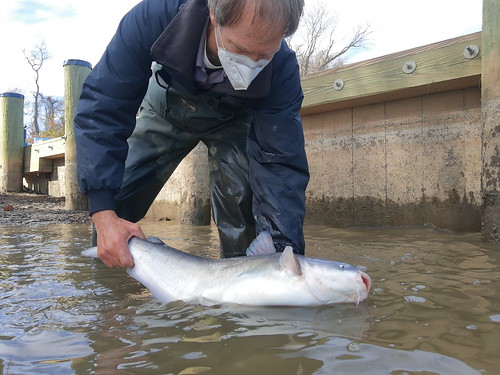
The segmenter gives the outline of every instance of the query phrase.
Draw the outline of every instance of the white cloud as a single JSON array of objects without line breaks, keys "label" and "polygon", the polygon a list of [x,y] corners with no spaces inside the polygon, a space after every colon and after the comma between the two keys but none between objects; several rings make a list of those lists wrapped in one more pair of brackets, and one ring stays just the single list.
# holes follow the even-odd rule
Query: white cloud
[{"label": "white cloud", "polygon": [[16,20],[16,22],[27,24],[29,25],[48,21],[46,20],[61,18],[70,18],[75,16],[76,12],[72,4],[60,4],[54,1],[26,0],[18,0],[12,4],[9,18]]}]

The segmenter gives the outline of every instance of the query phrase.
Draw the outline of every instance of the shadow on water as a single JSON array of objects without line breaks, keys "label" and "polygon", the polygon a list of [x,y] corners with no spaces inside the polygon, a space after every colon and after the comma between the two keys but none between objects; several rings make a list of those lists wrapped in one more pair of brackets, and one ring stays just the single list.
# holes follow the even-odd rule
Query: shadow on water
[{"label": "shadow on water", "polygon": [[[325,374],[495,374],[500,365],[497,353],[500,342],[500,249],[480,242],[479,235],[444,233],[425,228],[367,229],[334,229],[322,227],[306,228],[307,255],[347,262],[365,268],[374,282],[368,300],[358,305],[339,305],[314,308],[266,308],[222,305],[209,307],[179,302],[164,304],[151,297],[148,291],[121,270],[108,269],[99,262],[81,256],[81,250],[89,246],[90,227],[84,225],[73,224],[31,228],[0,228],[0,370],[5,374],[200,374]],[[217,232],[212,227],[188,227],[173,223],[143,222],[143,228],[147,234],[154,234],[173,247],[207,257],[219,257]]]}]

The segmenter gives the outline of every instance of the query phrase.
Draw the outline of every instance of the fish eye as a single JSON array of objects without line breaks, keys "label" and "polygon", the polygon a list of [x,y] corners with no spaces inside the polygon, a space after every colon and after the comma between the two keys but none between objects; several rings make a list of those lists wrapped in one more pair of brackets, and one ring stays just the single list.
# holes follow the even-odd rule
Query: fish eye
[{"label": "fish eye", "polygon": [[344,269],[342,270],[347,269],[347,265],[345,264],[341,264],[339,265],[340,269]]}]

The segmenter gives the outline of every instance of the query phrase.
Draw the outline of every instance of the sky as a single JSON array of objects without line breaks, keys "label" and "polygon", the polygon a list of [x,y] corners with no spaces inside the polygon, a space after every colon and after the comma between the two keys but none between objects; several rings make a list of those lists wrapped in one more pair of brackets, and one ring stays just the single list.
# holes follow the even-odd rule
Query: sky
[{"label": "sky", "polygon": [[[34,74],[24,57],[23,50],[28,53],[37,45],[44,41],[51,56],[45,63],[40,72],[41,92],[45,95],[62,96],[64,91],[64,77],[63,62],[69,59],[78,59],[88,61],[95,67],[122,18],[139,0],[1,0],[0,5],[0,46],[1,50],[0,69],[0,92],[15,91],[27,95],[34,90]],[[336,19],[339,40],[348,37],[357,26],[369,24],[372,32],[365,46],[349,53],[347,63],[362,61],[400,51],[480,31],[482,22],[482,0],[423,0],[413,1],[391,0],[306,0],[306,9],[311,9],[320,1]]]}]

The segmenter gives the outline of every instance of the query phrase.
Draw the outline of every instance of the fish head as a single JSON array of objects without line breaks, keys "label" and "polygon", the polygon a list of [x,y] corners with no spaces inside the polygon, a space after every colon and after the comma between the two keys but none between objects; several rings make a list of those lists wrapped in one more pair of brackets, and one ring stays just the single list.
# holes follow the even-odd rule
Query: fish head
[{"label": "fish head", "polygon": [[315,298],[322,304],[350,302],[358,303],[362,301],[366,298],[371,287],[371,279],[367,274],[356,267],[345,263],[341,263],[328,260],[309,258],[301,258],[301,267],[304,279],[307,286]]}]

